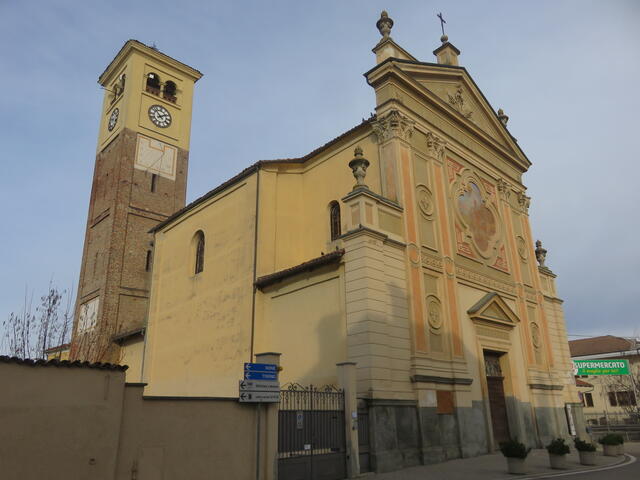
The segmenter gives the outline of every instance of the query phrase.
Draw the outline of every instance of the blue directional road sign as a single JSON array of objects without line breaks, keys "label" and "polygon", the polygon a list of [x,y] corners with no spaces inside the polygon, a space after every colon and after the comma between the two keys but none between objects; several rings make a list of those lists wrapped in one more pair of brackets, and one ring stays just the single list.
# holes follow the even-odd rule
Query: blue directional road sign
[{"label": "blue directional road sign", "polygon": [[273,381],[278,379],[278,366],[274,364],[246,363],[244,363],[244,380],[271,380]]},{"label": "blue directional road sign", "polygon": [[277,373],[267,372],[263,372],[245,371],[244,376],[245,380],[270,380],[274,381],[278,379]]}]

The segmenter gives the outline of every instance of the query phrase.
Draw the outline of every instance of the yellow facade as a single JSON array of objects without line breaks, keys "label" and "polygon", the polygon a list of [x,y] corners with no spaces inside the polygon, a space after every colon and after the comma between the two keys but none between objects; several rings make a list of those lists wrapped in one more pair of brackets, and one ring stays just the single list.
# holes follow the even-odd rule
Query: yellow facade
[{"label": "yellow facade", "polygon": [[[194,83],[202,76],[200,72],[134,40],[129,40],[99,78],[99,82],[106,90],[104,98],[97,150],[101,151],[125,128],[135,131],[186,150],[189,148]],[[176,101],[167,100],[164,96],[147,91],[146,86],[147,77],[151,72],[159,75],[161,87],[170,81],[177,85]],[[160,104],[170,112],[172,119],[171,125],[165,128],[158,127],[150,119],[148,113],[149,106]],[[118,120],[114,129],[109,130],[109,120],[118,108]]]},{"label": "yellow facade", "polygon": [[[367,408],[379,442],[371,448],[375,464],[382,470],[408,465],[415,456],[423,463],[490,452],[507,436],[518,437],[530,445],[541,445],[556,436],[568,436],[566,406],[578,408],[562,309],[555,287],[555,276],[544,264],[546,251],[534,243],[528,217],[529,199],[522,176],[532,164],[507,129],[508,116],[494,110],[458,59],[459,51],[443,37],[443,44],[434,52],[438,63],[422,63],[390,39],[388,28],[374,49],[376,65],[364,75],[376,94],[375,115],[325,145],[298,159],[260,161],[155,226],[151,289],[144,349],[126,351],[128,358],[144,353],[139,363],[146,395],[213,397],[236,397],[244,364],[263,352],[281,352],[280,384],[337,384],[336,363],[355,362],[357,397]],[[134,65],[119,55],[100,79],[110,89],[123,73],[137,83],[152,71],[181,85],[185,101],[165,106],[176,119],[170,128],[158,129],[149,123],[148,106],[159,99],[145,93],[137,97],[106,98],[99,147],[107,146],[119,128],[130,128],[187,149],[192,89],[163,68],[166,57],[146,51]],[[116,106],[126,113],[126,123],[109,131],[108,119]],[[401,456],[395,446],[400,441],[410,444]],[[184,67],[179,71],[192,80],[198,76]],[[383,15],[378,25],[389,24]]]}]

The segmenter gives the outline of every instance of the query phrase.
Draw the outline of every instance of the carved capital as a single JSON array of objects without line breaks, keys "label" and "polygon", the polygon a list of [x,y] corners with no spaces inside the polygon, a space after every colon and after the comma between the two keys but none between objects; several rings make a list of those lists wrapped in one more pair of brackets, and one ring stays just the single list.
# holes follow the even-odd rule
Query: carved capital
[{"label": "carved capital", "polygon": [[528,213],[531,198],[527,196],[522,192],[518,192],[518,203],[520,207],[524,213]]},{"label": "carved capital", "polygon": [[499,193],[501,198],[507,202],[509,198],[511,193],[510,187],[510,184],[505,181],[504,179],[500,178],[497,183],[497,189]]},{"label": "carved capital", "polygon": [[432,133],[428,132],[426,135],[427,145],[427,152],[429,156],[438,161],[442,162],[444,158],[445,149],[446,143],[443,139]]},{"label": "carved capital", "polygon": [[396,110],[391,110],[388,114],[372,123],[373,129],[377,137],[379,143],[383,143],[394,138],[398,138],[407,141],[412,137],[415,122],[398,111]]}]

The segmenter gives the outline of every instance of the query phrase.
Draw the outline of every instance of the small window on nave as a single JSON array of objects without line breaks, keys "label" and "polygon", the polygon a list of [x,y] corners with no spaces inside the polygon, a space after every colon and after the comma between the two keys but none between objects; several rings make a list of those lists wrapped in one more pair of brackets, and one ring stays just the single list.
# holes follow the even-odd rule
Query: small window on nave
[{"label": "small window on nave", "polygon": [[195,254],[195,274],[198,274],[202,272],[204,268],[205,239],[203,231],[198,231],[195,236],[196,243]]},{"label": "small window on nave", "polygon": [[330,229],[331,241],[336,240],[341,234],[341,229],[340,206],[337,201],[332,201],[329,208],[330,214]]}]

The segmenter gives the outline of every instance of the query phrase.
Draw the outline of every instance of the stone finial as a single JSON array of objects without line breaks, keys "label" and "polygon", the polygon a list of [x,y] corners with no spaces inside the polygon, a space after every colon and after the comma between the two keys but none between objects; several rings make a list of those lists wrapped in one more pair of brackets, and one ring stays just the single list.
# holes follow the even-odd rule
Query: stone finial
[{"label": "stone finial", "polygon": [[536,242],[536,247],[535,252],[536,258],[541,268],[542,267],[547,268],[545,264],[547,250],[542,247],[542,243],[539,239]]},{"label": "stone finial", "polygon": [[507,125],[509,118],[504,112],[503,109],[499,108],[497,114],[498,118],[503,125],[506,126],[508,126]]},{"label": "stone finial", "polygon": [[366,171],[370,164],[370,163],[363,155],[363,151],[361,147],[357,146],[354,150],[354,158],[349,162],[349,166],[352,170],[352,171],[357,183],[354,185],[353,190],[361,188],[368,189],[368,186],[364,183],[364,179],[366,175]]},{"label": "stone finial", "polygon": [[390,33],[394,23],[392,19],[389,17],[387,12],[383,10],[381,13],[380,19],[377,21],[376,26],[383,38],[383,40],[390,37]]}]

